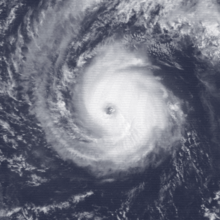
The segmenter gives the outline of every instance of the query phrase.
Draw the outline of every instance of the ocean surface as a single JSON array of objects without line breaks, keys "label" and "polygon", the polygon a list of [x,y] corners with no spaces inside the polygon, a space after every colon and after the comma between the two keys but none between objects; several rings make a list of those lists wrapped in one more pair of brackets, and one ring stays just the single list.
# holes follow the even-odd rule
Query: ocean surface
[{"label": "ocean surface", "polygon": [[0,0],[0,220],[85,220],[89,219],[102,220],[211,220],[220,219],[220,42],[220,0],[214,0],[57,0]]}]

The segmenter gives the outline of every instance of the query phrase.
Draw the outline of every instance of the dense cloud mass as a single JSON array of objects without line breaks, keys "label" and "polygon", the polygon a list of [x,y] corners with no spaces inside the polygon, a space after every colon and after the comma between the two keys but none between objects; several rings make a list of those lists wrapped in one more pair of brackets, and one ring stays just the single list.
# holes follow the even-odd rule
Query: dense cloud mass
[{"label": "dense cloud mass", "polygon": [[[157,79],[153,77],[151,71],[145,67],[147,63],[131,54],[127,51],[123,51],[122,47],[112,45],[105,48],[94,62],[87,69],[79,82],[77,82],[73,94],[73,105],[77,111],[73,113],[78,117],[74,120],[80,125],[79,127],[85,129],[85,134],[81,134],[83,141],[76,140],[65,143],[66,145],[57,147],[57,150],[65,157],[72,159],[82,166],[91,165],[94,171],[99,170],[103,170],[104,174],[110,170],[114,171],[127,169],[130,167],[142,167],[147,164],[146,155],[150,153],[158,145],[162,146],[164,149],[169,148],[176,142],[180,140],[181,134],[181,128],[184,118],[180,102],[171,95]],[[171,131],[175,125],[175,131]]]},{"label": "dense cloud mass", "polygon": [[[219,109],[220,103],[219,83],[220,33],[220,6],[218,1],[210,0],[136,0],[68,0],[30,1],[20,0],[11,2],[1,1],[2,9],[5,14],[2,18],[2,48],[0,94],[0,125],[3,131],[1,137],[0,160],[3,164],[0,186],[0,196],[14,198],[11,207],[2,216],[13,216],[17,218],[38,216],[52,219],[53,213],[58,218],[54,210],[61,207],[71,211],[71,217],[63,210],[60,219],[160,219],[192,219],[213,218],[218,215],[213,210],[218,208],[219,173],[220,125]],[[12,187],[17,194],[9,195],[10,188],[5,187],[10,181],[19,184]],[[9,177],[2,173],[15,173],[20,177],[19,181],[13,175]],[[83,208],[79,205],[84,200],[88,202]],[[0,218],[3,204],[0,199]],[[9,204],[8,200],[4,199],[4,204]],[[95,199],[87,200],[87,196]]]}]

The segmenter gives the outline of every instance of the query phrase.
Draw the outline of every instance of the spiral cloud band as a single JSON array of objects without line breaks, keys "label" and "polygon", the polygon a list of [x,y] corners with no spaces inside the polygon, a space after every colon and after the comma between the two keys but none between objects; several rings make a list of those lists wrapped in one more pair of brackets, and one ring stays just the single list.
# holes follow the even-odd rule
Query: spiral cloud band
[{"label": "spiral cloud band", "polygon": [[[17,48],[29,48],[25,50],[16,50],[14,61],[15,66],[22,74],[20,83],[23,90],[23,95],[30,105],[30,112],[36,116],[44,131],[48,142],[62,159],[71,161],[78,166],[90,170],[95,176],[102,176],[139,169],[143,170],[151,162],[153,154],[159,155],[160,150],[168,151],[179,142],[182,136],[182,128],[184,127],[185,117],[181,108],[181,100],[174,95],[163,83],[162,78],[157,77],[153,74],[151,62],[138,49],[134,51],[119,38],[113,35],[111,39],[96,40],[99,36],[99,30],[94,27],[99,24],[94,23],[93,32],[89,35],[81,30],[80,26],[83,20],[80,16],[73,17],[72,11],[76,6],[78,1],[69,1],[73,3],[72,8],[67,4],[58,7],[48,6],[47,13],[38,14],[40,23],[34,23],[32,31],[29,30],[30,19],[26,17],[27,32],[32,40],[26,45],[25,41],[21,36],[17,42]],[[98,42],[92,48],[86,47],[91,40]],[[74,64],[68,64],[69,59]],[[79,37],[82,33],[83,39]],[[20,58],[25,55],[25,59]]]}]

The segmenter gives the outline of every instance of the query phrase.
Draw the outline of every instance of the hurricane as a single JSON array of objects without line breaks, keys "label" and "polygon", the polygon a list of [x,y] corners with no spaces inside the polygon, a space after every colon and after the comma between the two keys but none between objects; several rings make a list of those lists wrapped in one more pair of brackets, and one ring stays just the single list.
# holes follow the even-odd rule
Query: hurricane
[{"label": "hurricane", "polygon": [[[97,41],[85,32],[83,40],[78,38],[84,30],[82,13],[86,11],[86,4],[75,1],[68,1],[54,6],[49,4],[46,15],[43,11],[38,16],[38,21],[27,17],[26,24],[33,22],[34,26],[29,30],[27,38],[33,39],[28,43],[22,34],[17,43],[17,47],[22,49],[16,51],[15,62],[19,56],[24,57],[17,67],[21,75],[20,85],[23,89],[21,93],[31,104],[31,113],[35,115],[42,125],[51,146],[64,160],[70,160],[78,166],[86,167],[95,175],[100,176],[137,169],[142,170],[150,163],[148,157],[153,153],[158,153],[162,149],[168,152],[171,148],[177,146],[181,139],[185,116],[181,109],[182,101],[173,94],[169,89],[164,86],[160,77],[153,74],[153,65],[148,56],[141,48],[132,49],[123,39],[123,35],[112,33],[107,38],[103,39],[91,48],[83,52],[87,44],[86,40]],[[104,3],[90,2],[91,5]],[[94,9],[87,9],[92,14]],[[62,9],[61,11],[56,11],[58,7]]]}]

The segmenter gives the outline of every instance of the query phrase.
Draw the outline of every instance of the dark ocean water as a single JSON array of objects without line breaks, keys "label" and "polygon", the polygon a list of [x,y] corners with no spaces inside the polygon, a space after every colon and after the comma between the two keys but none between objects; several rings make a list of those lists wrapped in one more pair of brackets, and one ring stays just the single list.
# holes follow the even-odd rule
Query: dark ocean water
[{"label": "dark ocean water", "polygon": [[[220,218],[219,211],[220,189],[219,162],[220,154],[219,125],[220,91],[219,62],[218,27],[214,25],[213,29],[209,32],[209,27],[218,22],[208,18],[208,15],[201,15],[201,3],[194,1],[179,2],[123,1],[44,1],[0,0],[1,34],[0,91],[0,219],[25,220],[53,220],[91,219],[166,220],[197,220],[208,219],[212,220]],[[74,110],[71,104],[73,93],[69,90],[79,75],[90,66],[100,47],[119,40],[132,51],[141,51],[142,56],[147,56],[151,63],[150,67],[154,76],[160,78],[163,85],[182,101],[181,109],[186,116],[186,122],[182,128],[182,137],[176,146],[168,149],[162,148],[157,152],[153,152],[148,159],[150,163],[141,173],[128,170],[105,177],[94,176],[89,167],[79,166],[71,161],[62,159],[53,147],[58,145],[60,138],[64,141],[73,135],[72,117],[68,115],[66,109]],[[218,3],[213,1],[214,12],[211,6],[206,8],[214,18],[219,9]],[[67,108],[63,110],[59,105],[60,98]],[[175,19],[177,13],[185,15]],[[167,26],[162,22],[172,20]],[[63,68],[68,66],[69,72]],[[173,135],[177,128],[173,127]]]}]

